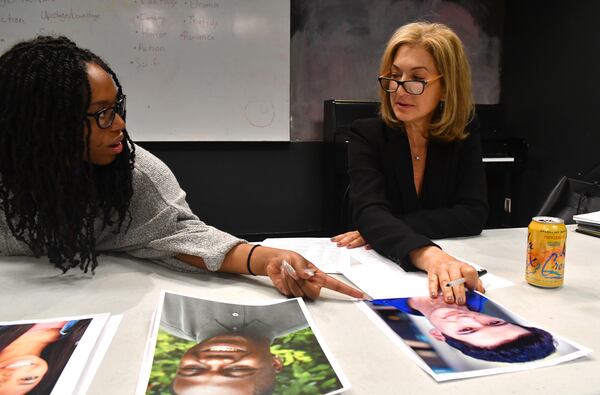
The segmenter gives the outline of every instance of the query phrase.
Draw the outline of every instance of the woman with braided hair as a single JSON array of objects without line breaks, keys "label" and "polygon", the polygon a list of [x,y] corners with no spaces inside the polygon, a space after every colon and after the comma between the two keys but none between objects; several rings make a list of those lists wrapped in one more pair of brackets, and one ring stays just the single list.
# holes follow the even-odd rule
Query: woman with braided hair
[{"label": "woman with braided hair", "polygon": [[125,118],[125,94],[117,76],[104,61],[90,51],[79,47],[66,37],[40,37],[16,44],[0,57],[0,230],[0,255],[16,255],[47,256],[48,260],[63,271],[78,267],[85,271],[96,269],[99,254],[106,252],[124,252],[132,256],[149,259],[176,269],[191,272],[201,270],[268,275],[281,294],[317,298],[322,286],[356,297],[363,297],[362,293],[326,275],[301,256],[291,251],[252,245],[206,224],[192,213],[174,176],[165,164],[150,153],[133,143],[126,129]]}]

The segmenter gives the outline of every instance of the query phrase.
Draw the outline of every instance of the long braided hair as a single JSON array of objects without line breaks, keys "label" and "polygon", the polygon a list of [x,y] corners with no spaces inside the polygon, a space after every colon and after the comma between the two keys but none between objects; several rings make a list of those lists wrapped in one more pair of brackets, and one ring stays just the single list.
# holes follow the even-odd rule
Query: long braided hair
[{"label": "long braided hair", "polygon": [[8,226],[15,238],[26,243],[37,257],[46,255],[53,264],[64,271],[78,266],[86,272],[91,265],[92,272],[97,265],[95,225],[103,229],[109,225],[116,234],[131,221],[129,206],[132,194],[132,175],[135,147],[124,129],[123,150],[110,165],[96,166],[85,160],[85,152],[90,152],[89,145],[91,130],[90,118],[86,115],[91,99],[91,90],[86,69],[88,63],[97,64],[111,75],[118,89],[119,97],[124,93],[115,74],[103,60],[88,50],[82,49],[66,37],[40,36],[34,39],[16,44],[0,57],[0,167],[0,203]]}]

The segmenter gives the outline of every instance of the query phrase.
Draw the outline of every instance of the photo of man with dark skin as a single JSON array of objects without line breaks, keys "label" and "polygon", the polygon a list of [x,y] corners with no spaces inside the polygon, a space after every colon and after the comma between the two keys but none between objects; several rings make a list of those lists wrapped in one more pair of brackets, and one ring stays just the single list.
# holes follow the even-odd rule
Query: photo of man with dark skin
[{"label": "photo of man with dark skin", "polygon": [[224,333],[207,339],[188,350],[181,359],[177,374],[172,384],[172,392],[179,395],[194,394],[272,394],[276,376],[283,368],[281,360],[269,352],[270,342],[268,338],[245,333],[235,334]]},{"label": "photo of man with dark skin", "polygon": [[[174,359],[170,359],[169,366],[178,363],[176,373],[167,373],[162,369],[163,374],[173,375],[169,387],[171,393],[181,395],[200,394],[240,394],[263,395],[276,393],[283,390],[280,386],[296,374],[285,352],[280,357],[271,352],[288,335],[296,339],[299,333],[312,332],[300,302],[294,299],[268,305],[243,305],[218,302],[174,294],[166,292],[164,296],[162,311],[160,318],[160,330],[169,338],[172,346],[175,342],[184,341],[178,348],[182,354],[174,354]],[[284,369],[283,359],[287,361],[286,378],[276,378]],[[312,344],[323,352],[316,335]],[[155,355],[154,366],[160,366],[160,360]],[[301,347],[299,352],[314,352]],[[320,380],[310,376],[308,380]],[[292,347],[289,342],[285,348]]]}]

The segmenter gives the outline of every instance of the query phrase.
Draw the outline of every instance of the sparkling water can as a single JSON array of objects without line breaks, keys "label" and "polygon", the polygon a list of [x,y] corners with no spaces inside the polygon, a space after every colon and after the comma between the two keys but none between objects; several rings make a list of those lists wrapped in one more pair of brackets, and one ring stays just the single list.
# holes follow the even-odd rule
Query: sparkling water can
[{"label": "sparkling water can", "polygon": [[525,276],[528,283],[535,286],[546,288],[555,288],[563,285],[566,247],[567,230],[563,220],[560,218],[539,216],[533,218],[528,227],[526,270]]}]

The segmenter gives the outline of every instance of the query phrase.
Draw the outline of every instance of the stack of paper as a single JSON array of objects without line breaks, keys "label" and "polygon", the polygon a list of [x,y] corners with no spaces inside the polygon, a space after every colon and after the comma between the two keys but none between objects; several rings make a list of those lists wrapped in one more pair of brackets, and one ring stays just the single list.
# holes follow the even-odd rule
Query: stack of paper
[{"label": "stack of paper", "polygon": [[600,237],[600,211],[577,215],[573,216],[573,218],[577,224],[576,232],[582,233],[598,237]]},{"label": "stack of paper", "polygon": [[0,322],[0,364],[3,380],[0,380],[0,394],[33,393],[58,395],[63,394],[84,394],[88,387],[112,339],[122,317],[108,314],[91,315],[37,320],[28,320],[8,322]]},{"label": "stack of paper", "polygon": [[[328,238],[270,238],[261,243],[266,246],[291,250],[303,255],[321,270],[330,274],[342,274],[368,295],[374,298],[388,298],[427,295],[428,291],[427,274],[422,272],[407,273],[396,263],[382,256],[373,250],[368,250],[364,248],[340,248]],[[484,287],[489,290],[513,285],[513,283],[488,272],[482,279]],[[482,269],[477,264],[469,263],[477,269]]]},{"label": "stack of paper", "polygon": [[[394,262],[380,255],[373,250],[355,249],[350,252],[351,257],[350,264],[341,268],[342,273],[359,288],[373,298],[378,299],[428,295],[428,285],[427,274],[423,272],[406,272]],[[481,278],[484,288],[490,290],[514,285],[513,283],[489,272]],[[462,261],[467,262],[477,269],[483,269],[479,266],[458,257],[456,258]]]},{"label": "stack of paper", "polygon": [[348,266],[350,262],[350,250],[346,248],[340,248],[328,238],[270,238],[263,241],[262,245],[276,248],[287,249],[298,253],[303,256],[314,264],[322,271],[329,274],[342,273],[342,268]]}]

